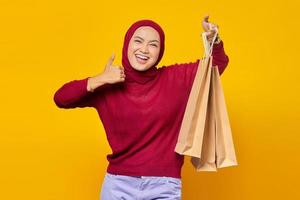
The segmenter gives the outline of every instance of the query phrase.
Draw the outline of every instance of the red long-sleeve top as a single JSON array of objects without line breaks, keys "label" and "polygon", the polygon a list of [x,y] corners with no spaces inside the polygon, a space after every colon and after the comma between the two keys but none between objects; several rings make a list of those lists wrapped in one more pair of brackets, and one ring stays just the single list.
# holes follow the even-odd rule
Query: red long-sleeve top
[{"label": "red long-sleeve top", "polygon": [[[87,83],[88,77],[82,79],[69,81],[60,87],[54,94],[54,102],[58,107],[67,109],[79,107],[92,107],[96,109],[105,129],[106,137],[112,150],[111,154],[107,155],[108,164],[107,172],[123,175],[136,176],[165,176],[181,178],[181,171],[184,161],[184,156],[179,154],[174,151],[185,109],[200,60],[198,59],[194,62],[175,64],[158,68],[158,74],[155,80],[144,86],[142,90],[136,90],[122,87],[122,84],[105,84],[99,87],[93,92],[87,91]],[[223,42],[214,45],[212,54],[213,58],[213,67],[217,66],[221,75],[228,64],[229,60],[224,50]],[[156,86],[156,90],[150,90]]]}]

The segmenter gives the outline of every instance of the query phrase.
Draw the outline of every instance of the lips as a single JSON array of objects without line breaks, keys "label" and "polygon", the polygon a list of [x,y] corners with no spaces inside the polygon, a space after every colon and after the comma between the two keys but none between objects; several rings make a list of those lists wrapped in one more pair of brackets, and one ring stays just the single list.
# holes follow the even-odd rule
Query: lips
[{"label": "lips", "polygon": [[139,54],[135,54],[136,59],[139,63],[144,64],[146,63],[149,58],[150,57]]}]

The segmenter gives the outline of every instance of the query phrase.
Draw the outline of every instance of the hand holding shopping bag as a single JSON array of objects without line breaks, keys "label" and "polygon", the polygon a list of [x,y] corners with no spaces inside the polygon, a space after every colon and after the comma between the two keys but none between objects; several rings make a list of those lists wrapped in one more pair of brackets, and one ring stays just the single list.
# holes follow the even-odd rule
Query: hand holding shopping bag
[{"label": "hand holding shopping bag", "polygon": [[175,149],[177,153],[191,156],[191,162],[197,171],[216,171],[218,168],[237,165],[231,131],[226,108],[225,99],[223,93],[219,74],[218,67],[212,67],[212,53],[213,45],[218,33],[218,29],[215,25],[215,34],[210,45],[207,39],[206,32],[202,34],[203,41],[205,49],[205,55],[199,64],[198,68],[190,94],[179,134],[177,143]]}]

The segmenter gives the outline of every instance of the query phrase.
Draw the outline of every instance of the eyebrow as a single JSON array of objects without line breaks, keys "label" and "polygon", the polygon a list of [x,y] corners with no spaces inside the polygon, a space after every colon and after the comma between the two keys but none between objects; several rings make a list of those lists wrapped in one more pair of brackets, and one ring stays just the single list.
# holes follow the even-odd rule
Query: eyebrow
[{"label": "eyebrow", "polygon": [[[141,40],[145,40],[143,38],[139,36],[135,36],[135,38],[140,38]],[[157,40],[150,40],[150,42],[158,42],[159,44],[159,41]]]}]

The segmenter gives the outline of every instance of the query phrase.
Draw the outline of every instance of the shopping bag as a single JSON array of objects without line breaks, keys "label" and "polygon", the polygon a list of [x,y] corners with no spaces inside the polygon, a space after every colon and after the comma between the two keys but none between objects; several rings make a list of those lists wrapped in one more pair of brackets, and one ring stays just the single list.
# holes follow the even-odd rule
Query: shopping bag
[{"label": "shopping bag", "polygon": [[222,88],[221,81],[219,76],[219,72],[217,67],[213,67],[212,73],[212,85],[214,96],[214,106],[215,110],[216,130],[216,160],[217,168],[219,168],[238,165],[236,157],[234,145],[232,135],[230,124],[227,111],[225,99],[224,94]]},{"label": "shopping bag", "polygon": [[[209,45],[204,32],[202,35],[205,49],[205,55],[199,64],[194,81],[187,104],[175,150],[179,154],[191,156],[191,162],[197,171],[215,171],[219,168],[237,165],[233,142],[223,92],[217,66],[212,67],[212,46]],[[217,32],[213,40],[215,40]]]},{"label": "shopping bag", "polygon": [[[215,135],[216,129],[215,112],[214,101],[213,101],[215,97],[214,98],[215,93],[213,92],[212,91],[213,87],[212,82],[211,83],[212,79],[208,81],[210,84],[208,90],[208,92],[207,107],[202,109],[207,109],[206,115],[205,117],[199,116],[200,117],[205,119],[205,123],[203,135],[202,143],[203,144],[198,147],[201,147],[201,154],[196,156],[191,156],[191,161],[193,165],[197,171],[215,171],[217,170],[216,161],[216,133]],[[209,59],[208,64],[205,58],[204,61],[202,65],[203,66],[208,69],[209,73],[213,70],[212,65],[212,57],[209,57]]]},{"label": "shopping bag", "polygon": [[211,69],[205,67],[207,60],[201,60],[198,67],[194,81],[187,104],[181,127],[180,132],[178,136],[178,140],[175,148],[176,152],[196,157],[200,157],[202,149],[201,149],[206,120],[204,116],[206,116],[210,82]]}]

